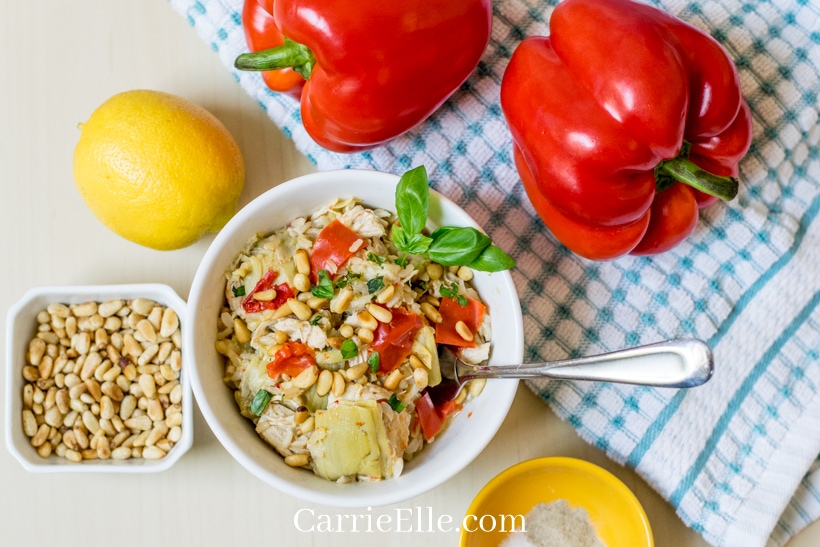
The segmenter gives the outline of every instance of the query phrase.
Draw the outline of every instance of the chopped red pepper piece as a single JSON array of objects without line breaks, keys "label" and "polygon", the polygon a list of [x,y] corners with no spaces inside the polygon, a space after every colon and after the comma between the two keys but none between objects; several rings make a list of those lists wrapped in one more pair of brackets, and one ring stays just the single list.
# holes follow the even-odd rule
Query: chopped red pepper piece
[{"label": "chopped red pepper piece", "polygon": [[337,271],[359,248],[361,239],[358,234],[346,226],[336,218],[320,232],[312,249],[310,258],[312,282],[316,283],[318,279],[318,272],[325,269],[331,278],[334,278]]},{"label": "chopped red pepper piece", "polygon": [[372,350],[379,353],[379,374],[386,374],[398,367],[410,354],[413,342],[419,330],[423,325],[422,317],[402,308],[395,308],[390,310],[392,314],[392,319],[389,324],[379,322],[374,334],[374,341],[371,346]]},{"label": "chopped red pepper piece", "polygon": [[303,371],[316,364],[315,350],[303,343],[299,342],[286,342],[275,354],[273,359],[266,367],[269,377],[276,380],[281,374],[286,374],[292,377],[298,376]]},{"label": "chopped red pepper piece", "polygon": [[482,302],[467,298],[467,305],[461,306],[454,298],[446,297],[441,299],[439,310],[443,320],[436,324],[436,343],[462,347],[476,347],[475,337],[469,341],[465,340],[456,330],[455,326],[458,321],[463,321],[472,333],[475,333],[483,320],[486,308]]},{"label": "chopped red pepper piece", "polygon": [[[279,284],[274,286],[273,283],[278,276],[277,272],[272,270],[267,272],[243,301],[242,306],[246,313],[257,313],[266,310],[276,310],[290,298],[295,296],[293,289],[286,283]],[[268,301],[262,301],[252,298],[255,293],[261,292],[270,289],[274,289],[276,293],[275,299]]]},{"label": "chopped red pepper piece", "polygon": [[425,393],[415,401],[415,408],[424,437],[428,441],[432,440],[441,429],[443,425],[443,420],[436,410],[433,404],[429,394]]}]

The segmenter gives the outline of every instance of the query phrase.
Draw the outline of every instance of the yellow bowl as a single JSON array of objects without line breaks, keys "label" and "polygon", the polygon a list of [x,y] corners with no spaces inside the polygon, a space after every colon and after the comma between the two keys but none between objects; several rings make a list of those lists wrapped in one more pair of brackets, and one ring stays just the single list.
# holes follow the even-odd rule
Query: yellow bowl
[{"label": "yellow bowl", "polygon": [[491,480],[478,494],[469,507],[459,538],[459,547],[497,547],[510,532],[513,522],[520,526],[522,518],[515,520],[507,515],[525,515],[538,503],[547,503],[563,499],[573,508],[581,507],[585,509],[598,536],[607,547],[654,547],[654,542],[648,518],[638,500],[629,488],[616,477],[604,469],[583,460],[564,457],[547,457],[529,460],[510,467]]}]

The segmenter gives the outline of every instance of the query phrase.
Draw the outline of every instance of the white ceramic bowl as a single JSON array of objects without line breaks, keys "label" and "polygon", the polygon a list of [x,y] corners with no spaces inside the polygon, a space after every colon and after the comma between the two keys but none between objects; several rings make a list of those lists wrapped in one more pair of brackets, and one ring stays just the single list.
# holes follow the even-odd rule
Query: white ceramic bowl
[{"label": "white ceramic bowl", "polygon": [[[240,415],[231,390],[222,383],[223,359],[214,349],[219,311],[224,299],[225,272],[247,240],[256,233],[269,233],[288,224],[295,217],[309,215],[335,197],[359,197],[367,205],[395,211],[395,190],[399,176],[374,171],[340,170],[306,175],[281,184],[261,195],[239,211],[219,233],[206,253],[196,273],[189,296],[187,325],[184,336],[186,368],[192,373],[192,384],[199,407],[218,440],[237,461],[258,478],[284,492],[309,501],[340,507],[370,507],[399,502],[428,491],[455,475],[471,462],[491,440],[505,418],[516,392],[518,380],[489,380],[481,395],[456,416],[446,431],[407,465],[400,477],[380,481],[339,484],[322,479],[305,470],[288,467],[279,455],[256,434],[250,421]],[[488,307],[493,327],[492,363],[520,363],[523,356],[523,329],[519,300],[510,272],[491,273],[476,272],[475,286]],[[443,225],[478,226],[463,210],[439,194],[431,191],[429,227]]]},{"label": "white ceramic bowl", "polygon": [[[46,458],[40,457],[23,431],[22,420],[22,393],[25,382],[22,373],[29,342],[37,331],[37,314],[53,303],[78,304],[89,301],[102,302],[115,299],[147,298],[173,309],[180,318],[180,327],[183,334],[188,328],[185,322],[186,304],[170,286],[159,284],[128,284],[123,285],[57,286],[35,288],[30,290],[9,310],[7,320],[6,363],[6,398],[5,435],[7,448],[26,470],[33,472],[89,472],[144,473],[164,471],[173,465],[191,447],[193,439],[193,411],[190,375],[184,364],[180,374],[180,382],[183,389],[182,406],[183,418],[181,438],[163,459],[156,460],[138,459],[116,460],[85,460],[77,464],[54,454]],[[184,356],[186,349],[183,343],[182,352]]]}]

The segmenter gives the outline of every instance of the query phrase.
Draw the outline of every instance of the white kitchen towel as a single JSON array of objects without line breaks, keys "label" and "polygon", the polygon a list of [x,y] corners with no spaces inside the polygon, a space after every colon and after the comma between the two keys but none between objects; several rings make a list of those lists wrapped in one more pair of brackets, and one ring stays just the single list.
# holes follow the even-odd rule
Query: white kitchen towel
[{"label": "white kitchen towel", "polygon": [[522,300],[527,360],[558,359],[600,352],[681,336],[696,336],[710,342],[716,358],[716,374],[708,384],[688,391],[578,382],[529,382],[530,386],[585,439],[616,460],[636,469],[676,510],[682,520],[715,546],[779,546],[820,515],[820,309],[820,126],[817,121],[820,86],[820,9],[814,0],[656,0],[654,4],[708,32],[724,46],[739,68],[743,92],[753,111],[754,141],[740,168],[741,189],[738,199],[705,210],[694,235],[674,250],[651,258],[626,257],[602,264],[574,257],[545,230],[523,191],[511,159],[511,140],[498,103],[502,73],[517,43],[526,36],[546,34],[555,0],[495,0],[492,40],[475,73],[449,101],[421,127],[383,147],[355,155],[333,154],[315,145],[301,127],[298,102],[267,90],[258,74],[234,71],[234,57],[246,50],[240,17],[242,0],[169,0],[280,128],[320,169],[367,168],[399,173],[424,163],[434,187],[464,207],[517,262],[513,275]]}]

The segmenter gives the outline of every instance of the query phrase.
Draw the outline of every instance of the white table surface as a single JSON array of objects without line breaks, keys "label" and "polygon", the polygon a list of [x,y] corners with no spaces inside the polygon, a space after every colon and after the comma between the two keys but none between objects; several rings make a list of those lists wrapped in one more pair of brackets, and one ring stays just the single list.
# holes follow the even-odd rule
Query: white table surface
[{"label": "white table surface", "polygon": [[[185,299],[197,265],[211,241],[209,237],[186,249],[170,252],[151,251],[121,239],[101,225],[85,207],[72,181],[72,155],[79,136],[78,126],[100,103],[117,92],[140,88],[168,91],[199,103],[220,118],[238,141],[246,161],[247,179],[241,205],[275,184],[314,169],[238,85],[211,50],[164,0],[85,0],[81,2],[19,2],[0,1],[0,162],[3,168],[0,208],[3,266],[0,272],[0,319],[5,333],[6,311],[30,287],[48,285],[150,282],[168,283]],[[367,510],[340,510],[306,503],[265,486],[231,459],[196,410],[194,447],[168,472],[152,475],[38,475],[26,473],[6,449],[0,450],[0,546],[229,545],[419,546],[448,546],[456,544],[456,532],[396,532],[389,536],[380,532],[303,533],[293,524],[297,510],[308,507],[317,516],[347,514],[395,514],[396,508],[420,508],[460,520],[476,492],[497,473],[521,460],[550,455],[573,456],[599,464],[621,478],[636,494],[646,509],[659,547],[702,547],[708,544],[678,520],[673,509],[636,474],[607,459],[601,451],[585,443],[522,384],[510,413],[493,442],[465,471],[429,493],[391,507]],[[820,525],[814,524],[790,542],[787,547],[820,546]],[[0,394],[6,389],[4,375],[0,377]]]}]

